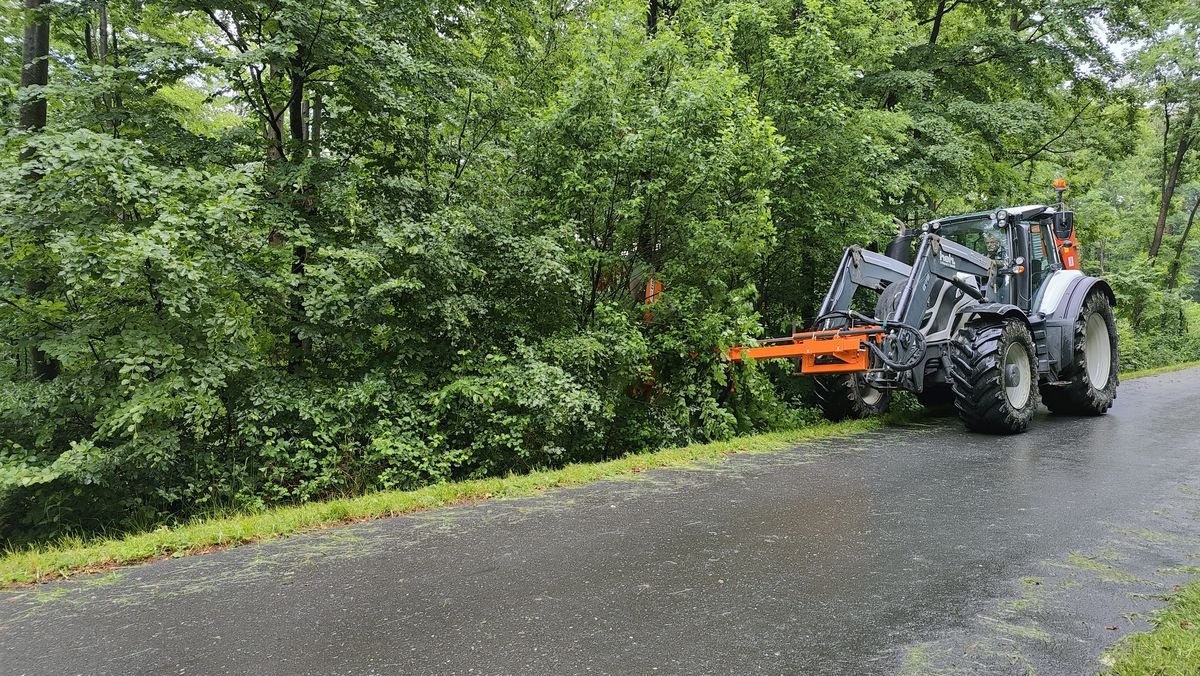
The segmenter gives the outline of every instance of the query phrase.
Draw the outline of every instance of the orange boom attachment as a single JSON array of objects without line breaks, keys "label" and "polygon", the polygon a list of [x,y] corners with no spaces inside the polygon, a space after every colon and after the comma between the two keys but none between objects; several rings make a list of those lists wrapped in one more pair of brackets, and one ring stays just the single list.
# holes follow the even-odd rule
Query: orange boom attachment
[{"label": "orange boom attachment", "polygon": [[881,343],[886,332],[881,326],[866,325],[853,328],[826,330],[794,334],[789,337],[762,340],[758,347],[735,347],[728,354],[732,361],[742,361],[747,358],[761,359],[776,358],[800,358],[800,373],[809,374],[858,372],[870,370],[870,357],[868,343]]}]

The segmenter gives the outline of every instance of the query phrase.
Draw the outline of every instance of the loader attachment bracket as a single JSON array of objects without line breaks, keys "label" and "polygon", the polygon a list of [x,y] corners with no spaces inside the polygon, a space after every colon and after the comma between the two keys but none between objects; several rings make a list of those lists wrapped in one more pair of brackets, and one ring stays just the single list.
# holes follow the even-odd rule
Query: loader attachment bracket
[{"label": "loader attachment bracket", "polygon": [[878,344],[883,340],[886,330],[879,326],[860,326],[862,327],[796,333],[788,337],[763,340],[758,347],[734,347],[728,357],[735,362],[747,359],[794,358],[800,360],[800,372],[804,374],[842,373],[867,371],[871,369],[871,356],[870,343]]}]

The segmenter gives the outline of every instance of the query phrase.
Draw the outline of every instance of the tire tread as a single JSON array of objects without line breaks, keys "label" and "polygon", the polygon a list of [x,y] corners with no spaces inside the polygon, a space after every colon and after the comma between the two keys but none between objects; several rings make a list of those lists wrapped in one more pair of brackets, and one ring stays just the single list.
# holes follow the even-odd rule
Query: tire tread
[{"label": "tire tread", "polygon": [[[1036,354],[1032,338],[1027,328],[1016,319],[1001,320],[976,319],[964,326],[949,345],[951,386],[957,411],[969,430],[993,434],[1010,434],[1022,432],[1026,430],[1038,403],[1038,389],[1035,382],[1031,383],[1030,400],[1022,409],[1016,410],[1009,405],[1005,396],[1001,348],[1010,340],[1021,340],[1031,357]],[[1036,378],[1036,362],[1030,376]]]}]

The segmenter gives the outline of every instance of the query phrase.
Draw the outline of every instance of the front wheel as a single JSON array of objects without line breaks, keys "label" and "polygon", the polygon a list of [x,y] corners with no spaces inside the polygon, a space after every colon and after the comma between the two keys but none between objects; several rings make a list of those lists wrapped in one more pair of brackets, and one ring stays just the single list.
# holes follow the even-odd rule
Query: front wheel
[{"label": "front wheel", "polygon": [[1064,366],[1060,379],[1068,383],[1064,385],[1045,385],[1042,389],[1042,397],[1048,408],[1057,413],[1080,415],[1101,415],[1112,406],[1119,380],[1119,357],[1116,326],[1112,307],[1107,297],[1101,291],[1093,291],[1087,298],[1074,325],[1074,350],[1071,363]]},{"label": "front wheel", "polygon": [[826,418],[833,421],[871,417],[885,413],[890,405],[891,390],[875,388],[867,382],[864,373],[847,373],[814,376],[814,389],[818,404]]},{"label": "front wheel", "polygon": [[1037,369],[1036,350],[1030,331],[1024,322],[1014,318],[994,319],[975,319],[959,330],[950,346],[952,388],[956,407],[969,430],[994,434],[1011,434],[1025,431],[1038,407]]}]

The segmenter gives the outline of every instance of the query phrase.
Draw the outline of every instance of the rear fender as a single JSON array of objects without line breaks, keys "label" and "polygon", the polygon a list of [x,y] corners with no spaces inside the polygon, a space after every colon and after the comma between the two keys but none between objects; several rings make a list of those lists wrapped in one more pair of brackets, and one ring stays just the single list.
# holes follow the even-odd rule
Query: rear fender
[{"label": "rear fender", "polygon": [[1117,300],[1113,291],[1107,282],[1101,279],[1093,277],[1081,276],[1074,280],[1072,284],[1064,294],[1061,300],[1051,316],[1054,319],[1060,319],[1074,321],[1078,316],[1087,297],[1095,290],[1102,292],[1116,308]]},{"label": "rear fender", "polygon": [[1056,377],[1070,367],[1075,353],[1074,337],[1075,333],[1075,323],[1088,296],[1094,292],[1103,293],[1115,308],[1117,301],[1115,295],[1109,284],[1103,280],[1095,277],[1079,276],[1068,287],[1054,311],[1046,318],[1047,341],[1052,362],[1052,370]]}]

